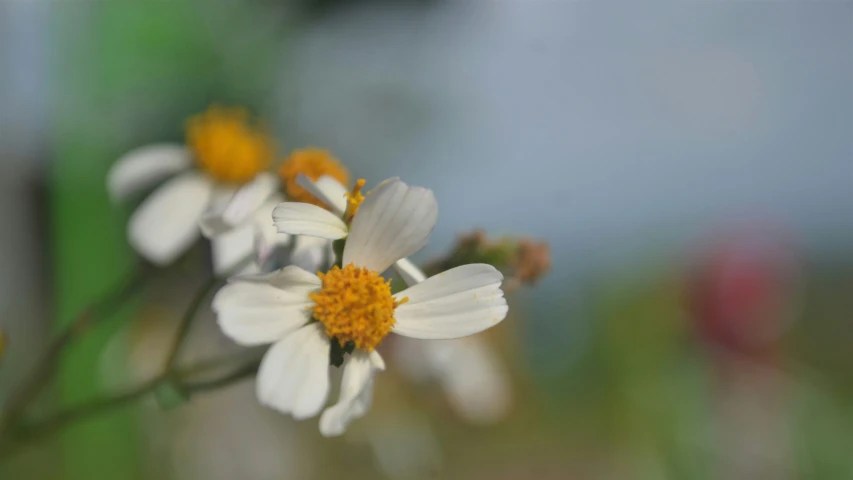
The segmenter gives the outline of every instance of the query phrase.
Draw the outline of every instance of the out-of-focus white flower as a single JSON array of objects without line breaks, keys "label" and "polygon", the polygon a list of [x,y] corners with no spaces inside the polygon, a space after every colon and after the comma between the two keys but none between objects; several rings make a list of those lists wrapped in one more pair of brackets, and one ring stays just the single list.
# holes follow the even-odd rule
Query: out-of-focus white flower
[{"label": "out-of-focus white flower", "polygon": [[319,276],[292,265],[271,274],[237,277],[220,290],[212,303],[222,330],[238,343],[249,345],[274,343],[263,359],[257,379],[257,394],[262,403],[300,419],[312,417],[323,409],[329,392],[329,363],[335,353],[352,352],[345,360],[340,398],[336,404],[326,409],[320,420],[320,432],[327,436],[342,434],[351,420],[364,415],[370,407],[375,373],[385,369],[384,361],[375,349],[390,332],[421,339],[443,339],[463,337],[489,328],[506,318],[507,306],[500,287],[503,276],[493,266],[482,264],[465,265],[443,272],[392,296],[390,284],[379,275],[397,261],[420,250],[426,243],[437,219],[437,205],[433,193],[428,189],[408,186],[395,178],[382,183],[365,199],[359,194],[360,182],[351,196],[343,219],[324,209],[311,204],[286,203],[288,215],[275,218],[279,231],[296,235],[313,235],[332,240],[346,237],[341,268],[337,266]]},{"label": "out-of-focus white flower", "polygon": [[[172,144],[155,144],[136,149],[122,156],[110,170],[107,181],[108,190],[113,200],[124,200],[173,176],[146,198],[133,214],[128,224],[128,240],[138,253],[151,262],[160,265],[168,265],[183,253],[200,237],[198,221],[211,206],[223,205],[240,186],[249,182],[272,164],[274,153],[271,139],[249,120],[248,113],[244,109],[213,106],[205,112],[190,118],[187,124],[186,145]],[[217,272],[226,272],[252,252],[251,230],[233,232],[213,240],[214,266]],[[250,239],[246,248],[246,237]]]},{"label": "out-of-focus white flower", "polygon": [[279,417],[250,400],[254,393],[251,385],[241,383],[218,391],[216,395],[199,396],[186,408],[181,408],[179,416],[170,416],[170,424],[163,442],[171,446],[172,459],[171,468],[175,479],[184,480],[287,479],[312,478],[309,446],[299,436],[294,422]]},{"label": "out-of-focus white flower", "polygon": [[378,467],[389,478],[395,479],[435,477],[442,467],[443,459],[439,442],[427,421],[419,415],[410,412],[405,414],[398,413],[384,414],[380,420],[372,424],[366,433],[368,443],[373,453]]},{"label": "out-of-focus white flower", "polygon": [[[333,197],[340,192],[338,203],[346,201],[343,194],[347,192],[343,184],[349,179],[346,170],[328,151],[315,148],[295,150],[278,169],[278,175],[271,173],[262,173],[223,202],[213,206],[203,215],[199,223],[204,236],[212,239],[214,244],[228,242],[241,242],[240,252],[253,251],[256,263],[263,270],[269,270],[269,266],[280,267],[279,262],[296,265],[310,271],[316,271],[332,257],[331,244],[327,240],[314,237],[295,237],[277,232],[272,221],[272,212],[276,205],[286,200],[312,203],[323,208],[331,208],[302,187],[299,183],[310,182],[313,188],[326,189],[325,194]],[[288,257],[282,260],[276,257],[284,249]],[[313,187],[313,181],[321,178],[326,179]],[[244,258],[225,259],[231,264]],[[237,252],[236,246],[226,252]],[[303,177],[302,182],[297,182],[297,177]]]},{"label": "out-of-focus white flower", "polygon": [[[484,424],[496,422],[505,417],[511,407],[512,397],[509,381],[496,354],[482,337],[472,337],[426,342],[416,342],[404,337],[399,337],[393,342],[392,351],[404,374],[414,381],[436,380],[442,387],[451,406],[457,414],[471,423]],[[426,275],[416,266],[409,261],[395,265],[395,269],[408,286],[412,286],[426,280]]]}]

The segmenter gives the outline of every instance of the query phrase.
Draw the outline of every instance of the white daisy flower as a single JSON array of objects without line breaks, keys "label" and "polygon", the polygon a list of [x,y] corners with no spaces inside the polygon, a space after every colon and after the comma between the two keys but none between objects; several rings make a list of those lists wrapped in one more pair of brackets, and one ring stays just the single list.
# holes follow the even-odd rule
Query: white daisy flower
[{"label": "white daisy flower", "polygon": [[443,272],[397,294],[392,294],[389,282],[379,275],[397,261],[420,250],[426,244],[437,217],[437,204],[431,191],[393,179],[382,183],[360,204],[357,186],[345,216],[351,225],[329,211],[312,205],[289,203],[290,218],[276,218],[278,228],[292,234],[310,234],[329,239],[347,238],[342,254],[342,266],[317,275],[291,265],[271,274],[237,277],[220,290],[212,303],[222,330],[238,343],[249,345],[273,343],[262,362],[257,379],[257,394],[262,403],[299,419],[312,417],[323,409],[328,396],[330,356],[342,349],[351,352],[344,364],[341,392],[338,402],[324,411],[320,420],[320,431],[324,436],[340,435],[352,420],[365,414],[370,407],[374,375],[385,368],[383,360],[375,349],[389,333],[420,339],[444,339],[464,337],[489,328],[506,318],[507,306],[500,287],[503,276],[493,266],[482,264],[465,265]]},{"label": "white daisy flower", "polygon": [[[282,261],[299,266],[310,271],[317,270],[332,257],[330,242],[314,237],[298,237],[291,239],[290,235],[277,233],[272,221],[272,212],[276,205],[286,200],[310,203],[325,208],[331,208],[301,186],[306,182],[312,183],[312,188],[327,188],[326,196],[338,197],[336,204],[346,205],[345,188],[340,182],[347,182],[349,175],[341,163],[326,150],[315,148],[306,148],[293,151],[278,169],[278,175],[271,173],[261,173],[252,181],[242,187],[227,200],[209,209],[201,218],[200,225],[203,235],[215,241],[236,237],[245,244],[243,250],[249,249],[254,251],[256,264],[266,271],[269,265]],[[279,259],[276,255],[282,250],[286,250],[288,259]],[[319,187],[314,187],[313,181],[323,177],[324,182],[318,182]],[[297,177],[303,177],[301,181],[297,182]]]},{"label": "white daisy flower", "polygon": [[[200,234],[198,221],[210,207],[224,204],[240,186],[252,180],[271,165],[274,158],[272,140],[256,126],[251,124],[247,113],[242,109],[213,106],[205,112],[190,118],[187,124],[186,145],[172,144],[156,144],[136,149],[122,156],[110,170],[107,181],[108,191],[114,200],[124,200],[157,184],[169,177],[173,176],[146,198],[133,214],[128,224],[128,241],[141,256],[158,265],[168,265],[192,246]],[[228,271],[237,262],[250,254],[252,230],[233,231],[213,240],[214,266],[218,272]]]}]

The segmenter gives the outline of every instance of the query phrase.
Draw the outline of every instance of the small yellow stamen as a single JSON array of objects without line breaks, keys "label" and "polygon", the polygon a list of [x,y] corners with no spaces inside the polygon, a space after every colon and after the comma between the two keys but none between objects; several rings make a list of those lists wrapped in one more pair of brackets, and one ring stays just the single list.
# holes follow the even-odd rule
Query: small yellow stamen
[{"label": "small yellow stamen", "polygon": [[250,124],[248,112],[244,109],[237,107],[230,108],[214,105],[204,112],[189,118],[186,124],[186,139],[188,147],[192,150],[199,167],[218,181],[229,183],[244,183],[249,181],[271,164],[274,157],[273,143],[269,136],[255,125]]},{"label": "small yellow stamen", "polygon": [[299,174],[303,174],[313,181],[317,180],[322,176],[326,175],[334,178],[345,185],[349,182],[349,175],[346,169],[329,151],[317,148],[307,148],[294,150],[279,168],[278,173],[289,199],[293,201],[312,204],[327,208],[329,207],[298,184],[297,179]]},{"label": "small yellow stamen", "polygon": [[347,193],[347,207],[344,216],[344,221],[349,224],[354,217],[365,197],[361,192],[366,183],[366,179],[358,179],[351,193]]},{"label": "small yellow stamen", "polygon": [[335,266],[325,274],[317,272],[322,281],[322,290],[308,295],[314,301],[313,316],[325,326],[326,334],[331,338],[335,336],[342,347],[352,340],[356,348],[366,351],[373,351],[390,332],[395,322],[394,311],[396,307],[408,301],[408,297],[397,301],[391,294],[390,280],[387,281],[376,272],[350,264],[342,268]]}]

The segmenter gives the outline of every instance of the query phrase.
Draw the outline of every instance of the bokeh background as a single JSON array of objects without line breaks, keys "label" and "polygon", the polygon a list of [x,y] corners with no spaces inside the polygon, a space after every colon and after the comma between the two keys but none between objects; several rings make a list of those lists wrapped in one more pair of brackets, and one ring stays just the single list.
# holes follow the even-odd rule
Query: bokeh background
[{"label": "bokeh background", "polygon": [[[393,176],[434,189],[442,212],[430,244],[415,260],[439,258],[461,234],[480,227],[494,238],[511,234],[549,242],[552,269],[536,286],[525,286],[510,296],[511,316],[487,336],[490,362],[508,389],[491,394],[499,415],[464,415],[433,378],[414,380],[395,367],[379,382],[375,407],[341,439],[322,439],[313,420],[298,423],[257,406],[251,380],[165,411],[150,399],[83,423],[1,460],[0,479],[318,479],[322,478],[561,479],[853,479],[853,3],[846,1],[727,1],[409,0],[152,1],[140,2],[7,0],[0,4],[0,323],[10,340],[0,363],[0,399],[27,370],[56,327],[118,280],[135,258],[123,235],[129,207],[109,204],[103,179],[112,161],[133,147],[157,141],[181,141],[184,118],[215,102],[245,105],[267,120],[283,151],[308,145],[330,148],[357,176],[375,180]],[[208,268],[203,249],[163,275],[156,287],[64,357],[60,380],[36,408],[46,410],[115,389],[150,374],[200,279],[188,273]],[[219,334],[206,311],[186,356],[201,357],[237,348]]]}]

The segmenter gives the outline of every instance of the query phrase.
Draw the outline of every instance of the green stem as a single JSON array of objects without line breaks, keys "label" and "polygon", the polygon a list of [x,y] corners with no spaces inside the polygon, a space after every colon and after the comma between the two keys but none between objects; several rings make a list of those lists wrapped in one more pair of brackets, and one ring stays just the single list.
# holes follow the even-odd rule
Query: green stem
[{"label": "green stem", "polygon": [[184,377],[202,370],[216,368],[222,365],[222,359],[206,362],[184,370],[176,369],[175,365],[200,307],[221,280],[212,275],[194,296],[179,324],[176,335],[166,357],[162,371],[159,375],[125,392],[95,399],[59,412],[43,420],[25,425],[20,418],[27,406],[49,382],[55,372],[59,357],[66,347],[99,320],[113,313],[134,293],[150,273],[148,268],[140,268],[129,282],[82,313],[64,329],[39,361],[32,375],[12,395],[0,417],[0,457],[6,456],[18,445],[54,432],[82,419],[129,404],[153,391],[164,382],[177,382],[179,387],[187,393],[213,390],[254,374],[259,369],[259,360],[255,360],[221,378],[184,384]]},{"label": "green stem", "polygon": [[163,370],[165,372],[169,372],[175,364],[185,341],[188,335],[193,322],[197,315],[197,311],[201,306],[204,300],[219,283],[221,281],[215,276],[211,276],[196,294],[190,304],[179,324],[175,338],[171,347],[167,355]]},{"label": "green stem", "polygon": [[[157,377],[127,391],[119,394],[94,399],[82,404],[65,409],[43,420],[19,426],[12,434],[16,442],[24,443],[57,431],[77,421],[83,420],[97,414],[106,412],[133,402],[152,391],[163,381],[163,377]],[[9,453],[4,449],[0,456]]]},{"label": "green stem", "polygon": [[59,358],[70,344],[92,328],[117,312],[140,288],[148,279],[154,270],[147,264],[141,263],[119,288],[109,293],[85,309],[81,313],[65,326],[37,361],[31,372],[11,394],[0,416],[0,438],[2,438],[8,429],[12,428],[26,408],[50,382],[56,373]]},{"label": "green stem", "polygon": [[235,355],[227,358],[204,362],[180,370],[165,372],[124,392],[93,399],[82,404],[70,407],[40,420],[21,425],[11,431],[12,435],[0,444],[0,458],[7,456],[24,444],[57,432],[72,424],[103,413],[131,404],[152,393],[164,382],[176,382],[181,390],[189,394],[206,392],[230,385],[256,373],[260,365],[260,360],[256,359],[246,362],[236,369],[221,377],[210,380],[190,382],[188,378],[238,358],[242,358],[245,355]]},{"label": "green stem", "polygon": [[256,374],[260,366],[260,360],[256,360],[247,363],[234,371],[220,378],[212,380],[182,383],[182,389],[186,392],[190,394],[214,390],[231,384],[242,379]]}]

